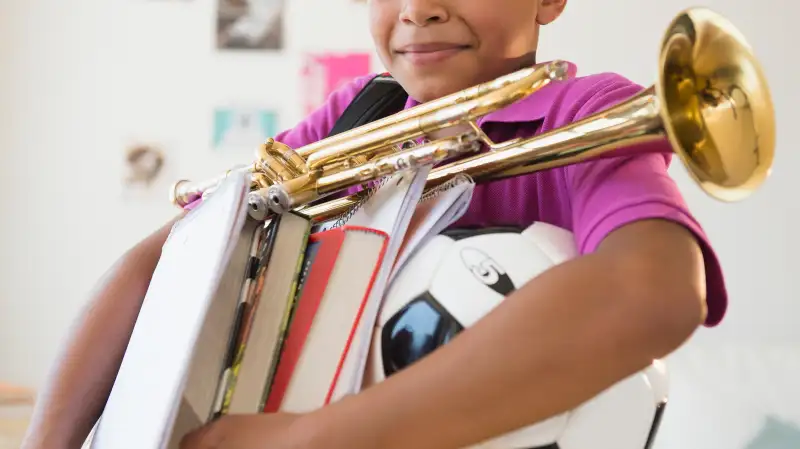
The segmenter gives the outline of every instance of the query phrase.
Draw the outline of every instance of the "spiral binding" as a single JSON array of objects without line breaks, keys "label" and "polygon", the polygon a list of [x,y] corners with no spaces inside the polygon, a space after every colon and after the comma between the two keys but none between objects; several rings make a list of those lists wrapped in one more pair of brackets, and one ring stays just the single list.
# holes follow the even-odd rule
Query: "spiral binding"
[{"label": "spiral binding", "polygon": [[[337,228],[345,225],[366,202],[370,200],[379,189],[388,181],[391,176],[387,176],[373,182],[366,188],[360,192],[356,193],[357,199],[353,205],[345,212],[335,219],[329,229]],[[467,174],[462,173],[455,176],[446,182],[435,187],[427,191],[421,196],[420,203],[434,199],[447,190],[455,186],[466,182],[473,183],[473,179]],[[405,150],[412,148],[417,143],[413,141],[406,141],[396,146],[400,149]],[[423,139],[419,144],[426,144],[430,142],[428,139]]]},{"label": "spiral binding", "polygon": [[[337,228],[345,225],[360,208],[388,181],[389,177],[384,177],[368,188],[358,193],[358,199],[347,211],[338,217],[330,228]],[[458,185],[465,183],[474,183],[473,179],[469,175],[461,173],[455,176],[446,182],[435,187],[425,192],[421,197],[419,203],[427,202],[436,198],[444,192]]]},{"label": "spiral binding", "polygon": [[461,172],[446,182],[435,187],[424,193],[420,199],[420,203],[434,199],[444,192],[458,185],[465,183],[474,183],[473,179],[467,174]]},{"label": "spiral binding", "polygon": [[356,194],[358,198],[354,204],[336,220],[332,226],[332,228],[337,228],[345,225],[360,208],[388,181],[389,177],[387,176],[374,182],[367,188]]},{"label": "spiral binding", "polygon": [[[359,197],[354,204],[345,212],[338,217],[335,222],[331,225],[330,229],[341,227],[349,221],[352,217],[377,191],[381,187],[388,181],[389,176],[387,176],[370,183],[369,187],[355,194]],[[394,146],[398,150],[406,150],[414,147],[417,143],[413,140],[407,140]]]}]

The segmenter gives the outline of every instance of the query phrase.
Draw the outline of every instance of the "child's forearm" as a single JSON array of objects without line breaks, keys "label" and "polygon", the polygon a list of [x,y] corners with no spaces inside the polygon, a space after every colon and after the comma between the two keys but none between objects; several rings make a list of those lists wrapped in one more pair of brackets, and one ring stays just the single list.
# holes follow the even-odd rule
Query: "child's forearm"
[{"label": "child's forearm", "polygon": [[372,447],[428,449],[461,448],[542,420],[575,407],[618,381],[639,370],[678,347],[701,323],[703,311],[696,287],[689,282],[672,282],[684,275],[673,277],[656,272],[651,277],[644,268],[615,266],[608,257],[593,254],[561,265],[541,275],[512,295],[491,313],[443,347],[405,370],[357,395],[330,407],[339,413],[319,412],[348,429],[347,417],[352,418],[352,435],[372,428],[364,437]]},{"label": "child's forearm", "polygon": [[74,333],[54,365],[52,374],[37,400],[34,413],[22,449],[76,449],[80,447],[101,413],[112,386],[153,272],[160,256],[161,249],[173,222],[170,222],[126,253],[106,275],[93,297],[87,310],[76,324]]}]

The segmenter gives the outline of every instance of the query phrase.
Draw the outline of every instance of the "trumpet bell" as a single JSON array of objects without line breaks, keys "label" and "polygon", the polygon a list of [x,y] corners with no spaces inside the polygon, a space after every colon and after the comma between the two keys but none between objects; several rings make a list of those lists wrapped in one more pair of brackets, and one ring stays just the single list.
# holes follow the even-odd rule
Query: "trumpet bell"
[{"label": "trumpet bell", "polygon": [[774,157],[775,135],[774,110],[767,82],[761,67],[745,38],[733,24],[715,12],[702,8],[693,8],[677,15],[670,24],[663,39],[659,63],[659,80],[654,87],[661,104],[662,124],[675,152],[686,166],[693,179],[707,194],[721,201],[738,201],[748,196],[761,185],[769,175]]}]

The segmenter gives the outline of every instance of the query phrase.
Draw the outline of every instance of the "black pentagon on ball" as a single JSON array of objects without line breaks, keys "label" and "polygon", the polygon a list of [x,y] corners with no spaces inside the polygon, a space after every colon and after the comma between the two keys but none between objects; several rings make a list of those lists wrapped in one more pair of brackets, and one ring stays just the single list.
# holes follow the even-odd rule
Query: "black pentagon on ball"
[{"label": "black pentagon on ball", "polygon": [[[426,291],[416,297],[388,320],[382,329],[380,339],[384,375],[388,377],[412,364],[447,343],[465,328],[439,303],[430,292]],[[456,241],[488,234],[511,233],[522,233],[524,229],[514,226],[494,226],[482,228],[452,228],[440,233]],[[642,449],[651,449],[665,410],[666,401],[656,405],[656,412],[650,427],[647,441]],[[519,449],[561,449],[558,442]]]},{"label": "black pentagon on ball", "polygon": [[393,316],[389,320],[383,327],[381,334],[381,345],[384,374],[387,377],[408,366],[450,341],[456,335],[464,328],[430,293],[426,291],[415,298]]},{"label": "black pentagon on ball", "polygon": [[[430,293],[426,291],[411,301],[385,324],[381,333],[381,344],[384,375],[387,377],[413,363],[449,341],[464,328]],[[521,233],[523,229],[516,226],[493,226],[480,228],[451,228],[441,233],[455,241],[482,235],[504,233]]]},{"label": "black pentagon on ball", "polygon": [[467,227],[463,228],[454,228],[448,229],[441,233],[442,234],[456,241],[472,237],[489,234],[512,233],[522,233],[525,229],[515,226],[490,226],[492,227],[472,228]]}]

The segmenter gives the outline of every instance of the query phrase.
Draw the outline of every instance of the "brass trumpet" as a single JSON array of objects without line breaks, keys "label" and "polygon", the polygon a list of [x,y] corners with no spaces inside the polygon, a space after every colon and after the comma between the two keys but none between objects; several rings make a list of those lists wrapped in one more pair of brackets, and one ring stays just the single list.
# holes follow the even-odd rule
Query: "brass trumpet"
[{"label": "brass trumpet", "polygon": [[[719,14],[704,8],[693,8],[680,12],[671,22],[663,38],[659,58],[659,77],[657,83],[617,106],[537,137],[494,143],[475,125],[476,118],[507,106],[566,76],[566,64],[558,60],[528,68],[294,150],[271,140],[260,146],[255,163],[234,168],[252,173],[250,200],[253,215],[260,218],[298,208],[318,222],[345,212],[358,200],[358,194],[313,205],[309,203],[339,191],[424,164],[446,162],[431,171],[425,188],[432,188],[459,174],[467,174],[479,183],[585,161],[591,158],[620,155],[618,148],[666,138],[696,183],[710,196],[721,201],[738,201],[750,195],[768,177],[773,163],[775,140],[774,109],[765,76],[748,43],[735,26]],[[171,191],[171,201],[181,207],[196,196],[211,193],[224,176],[200,183],[178,181]],[[436,131],[467,124],[469,131],[407,149],[397,146]],[[477,153],[448,163],[449,158],[469,152]],[[488,147],[487,152],[476,152],[482,145]]]}]

